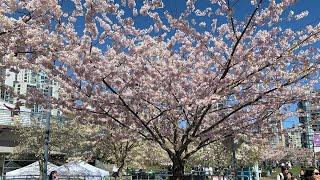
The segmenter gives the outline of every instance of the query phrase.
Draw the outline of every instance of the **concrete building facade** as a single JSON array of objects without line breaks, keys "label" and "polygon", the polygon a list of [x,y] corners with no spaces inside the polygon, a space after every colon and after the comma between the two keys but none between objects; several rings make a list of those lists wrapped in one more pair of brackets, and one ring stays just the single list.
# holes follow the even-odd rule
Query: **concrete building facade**
[{"label": "concrete building facade", "polygon": [[301,135],[302,147],[312,149],[313,147],[313,137],[315,132],[320,132],[320,121],[319,117],[320,113],[320,106],[319,102],[302,101],[298,103],[299,112],[300,111],[302,115],[301,114],[299,118],[299,122],[301,125],[303,130],[304,130]]},{"label": "concrete building facade", "polygon": [[285,144],[285,137],[283,133],[283,125],[281,121],[277,120],[275,116],[271,115],[273,116],[270,116],[266,124],[267,129],[269,130],[265,131],[269,133],[268,138],[269,145],[273,147],[284,146]]},{"label": "concrete building facade", "polygon": [[301,135],[301,137],[302,147],[312,149],[313,147],[313,136],[314,132],[312,126],[311,107],[311,103],[307,101],[302,101],[298,103],[298,106],[299,110],[303,112],[303,115],[299,117],[299,122],[302,126],[302,130],[303,128],[304,130]]},{"label": "concrete building facade", "polygon": [[287,130],[286,143],[286,147],[293,148],[302,148],[302,142],[301,140],[302,136],[302,132],[300,128],[296,126],[293,127],[288,129]]}]

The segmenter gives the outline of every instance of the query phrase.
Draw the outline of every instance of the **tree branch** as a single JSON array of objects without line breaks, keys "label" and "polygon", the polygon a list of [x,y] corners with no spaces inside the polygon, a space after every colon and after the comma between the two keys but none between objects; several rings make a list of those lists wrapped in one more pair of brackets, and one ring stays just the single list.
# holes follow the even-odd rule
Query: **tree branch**
[{"label": "tree branch", "polygon": [[[238,39],[235,28],[234,21],[232,14],[230,13],[228,16],[230,20],[234,36],[235,36],[236,40],[238,40]],[[231,6],[230,7],[230,2],[229,1],[231,0],[227,0],[228,11],[229,10],[231,12],[233,12],[233,10]]]},{"label": "tree branch", "polygon": [[272,92],[278,89],[279,88],[275,88],[271,89],[259,95],[258,97],[253,100],[238,106],[238,107],[225,116],[221,119],[212,125],[208,128],[204,130],[195,136],[198,137],[204,134],[209,132],[210,131],[218,125],[225,121],[228,118],[232,115],[244,108],[254,103],[255,102],[259,101],[263,96]]},{"label": "tree branch", "polygon": [[243,36],[247,30],[247,29],[251,23],[251,22],[257,11],[260,7],[262,3],[263,0],[260,0],[258,4],[248,21],[239,38],[237,38],[237,40],[232,50],[230,57],[227,62],[226,67],[220,79],[224,79],[228,72],[229,71],[232,59],[236,51],[237,47],[242,39]]}]

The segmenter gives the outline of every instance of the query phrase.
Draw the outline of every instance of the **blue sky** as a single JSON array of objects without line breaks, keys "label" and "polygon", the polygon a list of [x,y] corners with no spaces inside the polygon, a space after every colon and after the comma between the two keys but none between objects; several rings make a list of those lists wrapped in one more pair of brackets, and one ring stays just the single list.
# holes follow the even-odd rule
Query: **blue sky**
[{"label": "blue sky", "polygon": [[[291,117],[283,121],[283,127],[285,128],[289,128],[294,126],[294,125],[299,123],[299,121],[298,117]],[[295,110],[296,112],[297,106],[296,104],[292,104],[290,108],[290,111],[294,112]]]},{"label": "blue sky", "polygon": [[299,121],[298,117],[293,117],[289,118],[284,121],[283,122],[283,126],[285,129],[290,128],[299,123]]},{"label": "blue sky", "polygon": [[[309,24],[314,25],[320,22],[320,0],[297,0],[297,2],[293,7],[292,5],[284,14],[288,14],[291,9],[297,14],[303,11],[308,10],[310,14],[306,18],[296,21],[291,22],[286,24],[279,24],[279,26],[288,27],[299,30]],[[250,0],[230,0],[230,4],[234,4],[235,14],[236,16],[242,18],[248,15],[252,12],[253,8],[250,4]],[[183,2],[185,0],[176,0],[172,1],[168,0],[163,1],[169,4],[168,11],[173,14],[177,14],[182,11],[185,6]],[[299,123],[298,117],[291,117],[283,121],[284,128],[289,128],[294,125]],[[210,5],[208,0],[200,0],[197,4],[200,9],[204,9]],[[292,104],[289,111],[296,111],[297,107],[297,104]],[[266,4],[269,0],[265,0]],[[320,84],[319,86],[316,88],[320,88]]]},{"label": "blue sky", "polygon": [[[291,26],[296,29],[300,29],[309,24],[315,25],[316,24],[320,22],[320,1],[318,0],[297,0],[297,4],[293,6],[292,5],[292,10],[298,13],[299,12],[306,10],[310,11],[308,17],[305,18],[299,21],[293,22]],[[292,117],[287,119],[283,122],[283,124],[285,128],[289,128],[293,126],[294,125],[299,123],[299,119],[296,117]],[[297,107],[295,104],[290,107],[291,111],[295,111]],[[315,88],[320,88],[320,85],[319,85]]]},{"label": "blue sky", "polygon": [[[297,0],[297,3],[289,8],[284,13],[286,16],[289,12],[289,10],[293,10],[297,14],[305,10],[309,10],[309,17],[305,18],[298,21],[294,21],[290,23],[283,24],[279,24],[279,26],[288,27],[295,29],[299,29],[303,28],[306,24],[314,24],[320,20],[320,14],[319,7],[320,9],[320,4],[319,0]],[[250,5],[250,0],[230,0],[230,4],[233,5],[234,13],[238,20],[244,20],[244,18],[252,13],[254,7]],[[168,11],[172,16],[177,17],[183,12],[186,7],[186,0],[163,0],[164,4],[164,10]],[[142,28],[148,27],[152,24],[152,20],[146,16],[139,15],[134,18],[135,26]],[[209,7],[215,10],[215,6],[211,5],[210,0],[198,0],[195,6],[201,10],[204,10]],[[61,1],[61,6],[65,12],[71,12],[69,11],[75,7],[72,2],[68,0],[63,0],[65,1]],[[78,19],[75,25],[78,33],[82,34],[84,26],[84,18],[82,17]],[[203,21],[208,23],[206,24],[211,24],[211,20],[206,16],[202,17],[198,17],[191,13],[190,19],[194,19],[198,22]],[[125,8],[125,16],[132,16],[132,12],[129,8]],[[137,9],[139,10],[142,5],[142,0],[137,1]],[[206,30],[206,28],[195,28],[200,32]],[[268,4],[269,0],[264,0],[264,5]],[[115,2],[119,2],[121,0],[115,0]],[[218,18],[218,25],[219,23],[219,16]],[[225,22],[220,21],[221,24]],[[161,12],[160,15],[164,15]],[[277,2],[280,0],[276,0]]]}]

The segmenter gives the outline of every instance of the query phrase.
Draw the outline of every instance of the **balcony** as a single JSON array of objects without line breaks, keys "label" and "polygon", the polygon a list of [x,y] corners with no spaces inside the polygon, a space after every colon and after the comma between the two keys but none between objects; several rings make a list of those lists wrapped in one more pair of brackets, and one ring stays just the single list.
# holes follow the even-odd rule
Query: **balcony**
[{"label": "balcony", "polygon": [[[0,109],[0,127],[13,127],[18,125],[27,126],[34,126],[32,125],[44,126],[46,121],[46,114],[45,112],[41,112],[37,113],[28,111],[11,111],[7,109]],[[51,114],[51,117],[60,121],[65,120],[63,117],[59,117],[53,116]]]},{"label": "balcony", "polygon": [[[14,113],[10,111],[2,109],[0,109],[0,129],[2,128],[6,128],[10,127],[13,128],[19,126],[35,126],[44,127],[46,124],[47,113],[45,112],[38,112],[40,113],[22,111]],[[62,124],[71,120],[63,116],[57,115],[56,116],[54,111],[51,111],[51,113],[50,118],[52,122],[55,121]]]}]

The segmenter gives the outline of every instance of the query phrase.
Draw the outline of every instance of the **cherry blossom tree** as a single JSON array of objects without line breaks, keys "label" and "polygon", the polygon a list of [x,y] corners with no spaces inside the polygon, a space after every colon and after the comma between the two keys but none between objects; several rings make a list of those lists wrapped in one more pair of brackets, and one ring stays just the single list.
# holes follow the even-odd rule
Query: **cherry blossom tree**
[{"label": "cherry blossom tree", "polygon": [[143,169],[152,170],[159,170],[165,168],[166,168],[171,165],[172,165],[170,160],[167,154],[162,148],[158,147],[159,145],[151,141],[142,141],[136,144],[138,145],[134,148],[132,150],[130,153],[128,160],[130,160],[127,165],[130,167]]},{"label": "cherry blossom tree", "polygon": [[[92,136],[93,133],[97,134],[94,130],[98,129],[94,125],[86,124],[81,124],[77,121],[58,122],[56,118],[52,118],[52,121],[50,127],[50,152],[54,152],[59,154],[63,156],[67,159],[71,158],[74,159],[91,160],[93,156],[95,156],[96,150],[94,152],[92,147],[96,146],[97,140],[94,135]],[[32,124],[27,126],[22,124],[16,124],[16,128],[13,132],[18,135],[17,145],[14,149],[13,157],[16,157],[29,155],[34,156],[41,161],[43,158],[43,150],[45,130],[44,126],[39,121],[32,119]]]},{"label": "cherry blossom tree", "polygon": [[[49,152],[51,157],[59,157],[61,163],[65,160],[70,158],[75,159],[79,159],[80,156],[82,160],[90,160],[94,154],[91,150],[94,142],[91,138],[89,142],[88,131],[91,129],[87,126],[81,125],[75,121],[71,121],[67,123],[58,123],[56,118],[52,118],[51,122],[50,133],[50,141]],[[36,119],[32,119],[32,123],[27,126],[25,124],[21,124],[17,123],[14,132],[17,136],[17,146],[14,147],[14,151],[10,156],[13,158],[17,158],[34,157],[39,160],[40,173],[43,173],[44,154],[43,149],[44,143],[45,129],[43,125]],[[19,119],[16,120],[19,122]]]},{"label": "cherry blossom tree", "polygon": [[262,159],[264,160],[276,162],[276,161],[281,162],[294,161],[302,163],[309,165],[312,165],[313,159],[313,151],[312,149],[304,148],[296,148],[280,146],[274,146],[276,147],[269,146],[263,151],[262,152]]},{"label": "cherry blossom tree", "polygon": [[[234,168],[243,167],[249,167],[260,161],[261,161],[261,157],[263,150],[262,143],[257,141],[257,139],[250,139],[245,135],[239,135],[239,133],[236,137],[228,138],[223,141],[214,142],[202,149],[196,153],[189,159],[187,163],[193,165],[211,166],[217,168],[221,170],[230,166],[233,162],[232,163],[234,157],[237,165],[238,166]],[[235,151],[235,157],[232,156]],[[237,142],[231,142],[235,140]]]},{"label": "cherry blossom tree", "polygon": [[91,137],[87,140],[89,141],[93,139],[97,143],[92,146],[92,151],[94,158],[98,158],[101,161],[105,163],[112,163],[116,165],[118,170],[117,176],[121,176],[123,168],[128,165],[133,158],[134,150],[140,144],[136,141],[139,139],[134,136],[134,132],[121,132],[124,130],[116,126],[111,126],[109,124],[104,126],[98,125],[93,125],[94,129],[91,133]]},{"label": "cherry blossom tree", "polygon": [[[14,69],[25,68],[46,72],[49,76],[59,82],[61,89],[59,100],[51,100],[55,108],[60,108],[63,112],[78,111],[77,116],[90,116],[98,122],[107,124],[116,122],[125,131],[134,132],[143,138],[156,143],[167,153],[173,164],[174,179],[182,179],[185,162],[195,153],[212,143],[233,135],[245,129],[255,129],[255,125],[262,125],[270,115],[279,109],[282,105],[307,98],[307,94],[319,80],[317,72],[319,68],[319,50],[315,44],[320,40],[319,24],[296,28],[295,24],[309,14],[307,10],[295,15],[293,11],[287,11],[296,0],[269,1],[252,0],[250,5],[241,4],[249,8],[250,14],[238,17],[233,4],[241,2],[226,0],[210,0],[206,9],[201,8],[200,1],[187,0],[182,11],[169,12],[170,3],[160,0],[146,0],[142,2],[133,0],[124,1],[98,0],[49,1],[33,0],[18,1],[2,0],[0,7],[0,51],[1,67]],[[35,95],[26,97],[28,101],[42,98]],[[288,23],[288,26],[280,27],[280,23]]]},{"label": "cherry blossom tree", "polygon": [[[87,161],[98,159],[104,163],[113,163],[117,165],[119,172],[121,172],[125,164],[134,158],[130,158],[135,151],[131,152],[138,144],[136,138],[129,138],[126,136],[122,136],[126,133],[119,133],[120,129],[108,126],[102,126],[98,124],[93,124],[88,118],[83,124],[83,119],[78,118],[72,119],[73,115],[68,119],[61,122],[55,118],[52,118],[50,128],[50,148],[49,152],[54,152],[61,155],[64,160]],[[28,126],[19,123],[19,118],[17,121],[15,133],[18,137],[18,145],[14,148],[14,152],[11,156],[15,158],[27,156],[34,156],[39,159],[39,163],[43,163],[43,150],[45,130],[44,125],[35,119],[32,119],[32,124]]]}]

